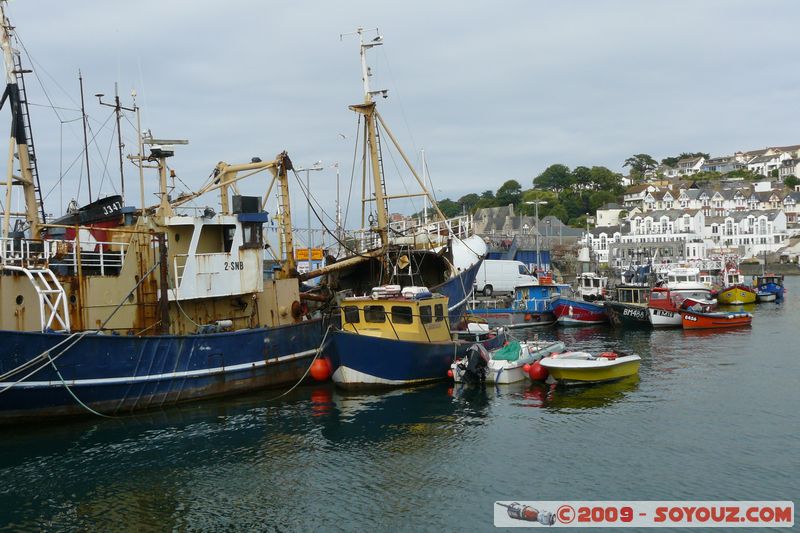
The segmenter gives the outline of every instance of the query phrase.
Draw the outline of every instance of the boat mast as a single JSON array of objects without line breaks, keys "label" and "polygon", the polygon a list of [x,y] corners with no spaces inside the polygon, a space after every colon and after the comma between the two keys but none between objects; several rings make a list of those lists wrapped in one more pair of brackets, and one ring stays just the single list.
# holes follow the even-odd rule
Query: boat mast
[{"label": "boat mast", "polygon": [[83,81],[81,72],[79,69],[79,79],[81,103],[82,120],[84,144],[84,150],[86,165],[87,179],[88,187],[89,203],[92,203],[92,194],[88,148],[87,125],[87,117],[85,111]]},{"label": "boat mast", "polygon": [[[9,143],[6,198],[2,231],[3,237],[9,237],[10,227],[12,185],[22,185],[25,202],[25,217],[30,226],[32,239],[38,239],[42,222],[37,209],[36,190],[32,168],[34,162],[31,157],[33,153],[32,148],[29,144],[18,79],[22,77],[22,70],[16,68],[15,57],[19,60],[19,53],[12,48],[10,35],[13,28],[5,15],[5,0],[0,0],[0,44],[2,48],[6,74],[6,88],[0,100],[0,109],[8,98],[10,104],[12,116],[10,138]],[[20,170],[20,176],[14,176],[14,157],[15,151],[19,160]]]},{"label": "boat mast", "polygon": [[367,143],[370,155],[377,219],[377,228],[375,232],[379,235],[382,247],[388,246],[388,215],[386,201],[386,195],[383,182],[377,145],[376,107],[373,98],[374,94],[382,94],[385,98],[387,90],[371,91],[369,80],[371,72],[367,64],[366,51],[375,46],[379,46],[383,44],[382,36],[378,35],[370,41],[364,42],[364,28],[358,28],[354,33],[358,35],[360,47],[360,56],[364,94],[364,103],[350,106],[352,110],[365,116]]},{"label": "boat mast", "polygon": [[121,105],[118,90],[118,83],[115,82],[115,91],[114,102],[113,104],[107,103],[102,101],[103,94],[101,93],[95,95],[98,99],[99,104],[105,106],[114,108],[115,112],[118,141],[119,169],[120,173],[121,195],[124,203],[125,197],[125,186],[124,177],[123,156],[124,144],[121,135],[121,115],[123,110],[132,112],[137,111],[134,102],[134,107],[130,108]]}]

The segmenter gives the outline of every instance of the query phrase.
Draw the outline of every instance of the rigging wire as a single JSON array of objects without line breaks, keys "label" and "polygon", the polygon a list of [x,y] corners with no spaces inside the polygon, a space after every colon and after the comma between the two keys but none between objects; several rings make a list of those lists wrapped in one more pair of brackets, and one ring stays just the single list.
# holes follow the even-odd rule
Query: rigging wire
[{"label": "rigging wire", "polygon": [[344,220],[345,225],[348,218],[354,179],[355,175],[355,165],[357,161],[358,149],[358,142],[361,125],[361,115],[358,115],[356,133],[354,138],[356,141],[354,144],[353,160],[351,166],[350,186],[349,187]]},{"label": "rigging wire", "polygon": [[391,82],[395,89],[396,97],[403,121],[406,127],[407,133],[411,140],[411,145],[416,153],[418,150],[410,127],[402,100],[399,85],[394,77],[390,62],[385,47],[380,47],[379,53],[384,56],[384,57]]},{"label": "rigging wire", "polygon": [[[97,135],[104,129],[106,125],[113,115],[113,112],[106,120],[102,125],[99,131],[93,135],[89,143],[90,144],[94,143]],[[84,149],[83,148],[79,154],[76,157],[72,164],[67,168],[66,173],[68,173],[72,166],[76,163],[78,159],[82,159],[84,154]],[[53,191],[58,185],[57,182],[48,192],[42,199],[46,199]],[[79,180],[78,189],[78,195],[80,194],[81,184],[82,180]],[[67,122],[74,122],[83,118],[81,117]],[[64,177],[63,174],[59,179],[59,183]],[[81,163],[81,168],[83,168],[83,163]],[[81,171],[81,177],[83,172]]]},{"label": "rigging wire", "polygon": [[[403,187],[403,189],[406,194],[410,194],[410,190],[408,185],[392,152],[393,151],[387,150],[389,156],[393,164],[395,170]],[[410,202],[412,207],[416,212],[416,201],[414,197],[407,198]]]},{"label": "rigging wire", "polygon": [[[351,248],[336,236],[335,232],[332,232],[322,219],[308,196],[304,187],[301,187],[301,191],[306,198],[308,202],[309,207],[317,220],[321,225],[324,230],[328,232],[339,245],[348,252],[355,256],[367,258],[372,258],[372,256],[360,253],[356,250]],[[296,181],[300,182],[301,180],[297,172],[292,169]]]},{"label": "rigging wire", "polygon": [[106,177],[108,177],[112,188],[115,194],[117,194],[116,186],[115,188],[114,184],[114,180],[111,179],[108,172],[108,161],[110,157],[110,153],[113,145],[114,140],[115,140],[113,135],[109,137],[109,145],[106,154],[104,164],[104,168],[102,176],[101,181],[98,188],[98,198],[101,193]]}]

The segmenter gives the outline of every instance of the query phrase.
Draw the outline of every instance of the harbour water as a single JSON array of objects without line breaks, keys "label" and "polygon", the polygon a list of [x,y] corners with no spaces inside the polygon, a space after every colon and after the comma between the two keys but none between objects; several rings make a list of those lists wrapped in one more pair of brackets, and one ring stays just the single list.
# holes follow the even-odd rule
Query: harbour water
[{"label": "harbour water", "polygon": [[276,400],[279,390],[112,419],[91,418],[65,423],[3,428],[0,443],[0,524],[3,530],[363,530],[466,531],[492,529],[494,500],[793,500],[800,492],[800,410],[798,327],[800,323],[800,278],[788,278],[785,303],[757,305],[752,328],[735,331],[615,331],[605,327],[543,330],[540,336],[561,338],[570,349],[635,351],[643,357],[640,378],[611,384],[565,389],[530,385],[483,389],[456,389],[445,383],[413,389],[367,394],[341,393],[329,385],[303,386]]}]

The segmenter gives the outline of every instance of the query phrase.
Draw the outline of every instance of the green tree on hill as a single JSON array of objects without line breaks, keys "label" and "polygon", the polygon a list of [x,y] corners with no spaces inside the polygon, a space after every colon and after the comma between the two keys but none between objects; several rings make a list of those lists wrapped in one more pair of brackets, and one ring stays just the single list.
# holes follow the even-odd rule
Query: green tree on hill
[{"label": "green tree on hill", "polygon": [[442,213],[448,218],[457,216],[461,214],[461,208],[459,204],[453,201],[448,198],[442,200],[437,202],[438,207]]},{"label": "green tree on hill", "polygon": [[598,208],[608,203],[616,202],[617,196],[609,191],[596,191],[589,196],[589,206],[591,212],[595,212]]},{"label": "green tree on hill", "polygon": [[553,191],[557,194],[571,187],[574,182],[574,178],[568,166],[561,164],[552,164],[533,180],[534,186],[539,188]]},{"label": "green tree on hill", "polygon": [[800,179],[793,175],[788,175],[784,180],[784,185],[785,185],[790,188],[793,189],[799,184],[800,184]]},{"label": "green tree on hill", "polygon": [[572,172],[574,187],[580,189],[591,189],[595,188],[595,183],[594,183],[591,169],[585,166],[577,166]]},{"label": "green tree on hill", "polygon": [[520,183],[515,180],[508,180],[498,189],[495,197],[497,201],[497,205],[506,205],[511,204],[516,205],[520,202],[522,194],[522,187]]},{"label": "green tree on hill", "polygon": [[647,171],[655,169],[658,165],[657,161],[647,154],[635,154],[625,160],[623,167],[630,167],[630,174],[632,179],[638,182],[643,180],[644,176]]},{"label": "green tree on hill", "polygon": [[594,190],[601,190],[610,192],[616,195],[621,195],[625,189],[622,186],[622,175],[611,170],[603,166],[592,166],[590,172]]},{"label": "green tree on hill", "polygon": [[457,203],[462,206],[463,210],[467,212],[472,212],[479,201],[480,197],[475,193],[471,193],[466,195],[465,195],[458,199]]},{"label": "green tree on hill", "polygon": [[702,157],[706,159],[710,159],[710,153],[700,152],[690,153],[684,152],[680,154],[681,155],[662,158],[661,163],[672,168],[676,168],[678,163],[682,159],[691,159],[695,158]]}]

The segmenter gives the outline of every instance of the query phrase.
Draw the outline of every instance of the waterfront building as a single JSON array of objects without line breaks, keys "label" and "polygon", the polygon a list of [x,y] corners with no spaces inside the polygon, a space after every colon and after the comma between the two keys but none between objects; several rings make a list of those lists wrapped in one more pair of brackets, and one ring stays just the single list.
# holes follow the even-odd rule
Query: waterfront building
[{"label": "waterfront building", "polygon": [[788,239],[786,214],[782,210],[755,211],[733,212],[721,217],[709,217],[705,223],[703,237],[713,243],[712,249],[717,248],[738,249],[741,257],[754,257],[766,252],[776,252],[785,245]]},{"label": "waterfront building", "polygon": [[733,250],[741,257],[757,256],[765,251],[774,253],[786,245],[789,235],[787,229],[787,217],[782,209],[758,211],[740,211],[734,210],[718,215],[706,215],[703,209],[667,210],[641,212],[629,217],[628,223],[615,226],[600,226],[586,233],[581,243],[589,248],[597,262],[614,266],[622,266],[655,257],[658,262],[678,262],[704,260],[726,251]]}]

